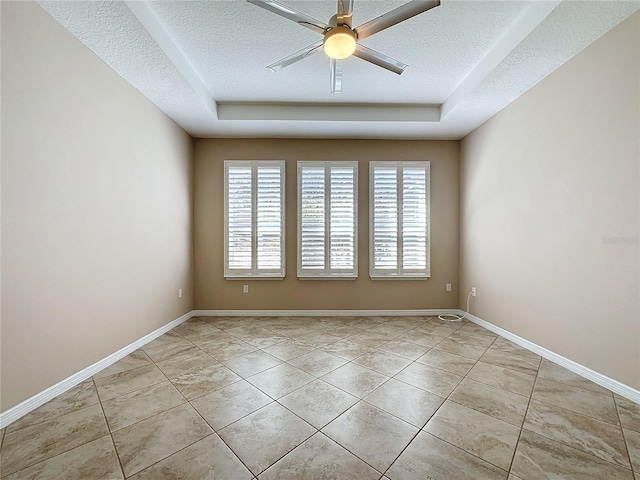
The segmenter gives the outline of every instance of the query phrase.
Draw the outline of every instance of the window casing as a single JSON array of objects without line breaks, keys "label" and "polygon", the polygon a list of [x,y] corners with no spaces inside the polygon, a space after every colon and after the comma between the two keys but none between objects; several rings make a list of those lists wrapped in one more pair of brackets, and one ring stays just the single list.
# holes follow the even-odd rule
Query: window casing
[{"label": "window casing", "polygon": [[430,162],[370,162],[370,242],[369,246],[370,256],[370,278],[393,279],[413,279],[428,278],[430,274]]},{"label": "window casing", "polygon": [[358,270],[357,251],[357,209],[358,181],[357,162],[315,162],[299,161],[298,166],[298,234],[297,247],[298,259],[297,272],[299,278],[356,279]]},{"label": "window casing", "polygon": [[224,216],[224,246],[224,278],[269,278],[280,279],[285,276],[285,224],[285,161],[225,161]]}]

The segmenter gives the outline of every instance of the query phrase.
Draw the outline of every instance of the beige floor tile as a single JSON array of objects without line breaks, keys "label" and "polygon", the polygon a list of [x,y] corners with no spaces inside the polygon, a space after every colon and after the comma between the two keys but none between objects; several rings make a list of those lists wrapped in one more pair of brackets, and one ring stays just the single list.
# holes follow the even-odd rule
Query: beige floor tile
[{"label": "beige floor tile", "polygon": [[541,360],[541,357],[533,352],[510,341],[502,337],[498,337],[492,345],[491,347],[502,351],[506,353],[514,354],[522,356],[527,357],[533,360]]},{"label": "beige floor tile", "polygon": [[506,480],[508,473],[464,451],[425,432],[420,432],[417,436],[386,473],[387,477],[391,480],[423,480],[427,479],[446,480]]},{"label": "beige floor tile", "polygon": [[24,428],[12,433],[7,432],[5,437],[0,455],[0,465],[2,465],[2,475],[8,475],[67,451],[108,434],[108,428],[100,405],[93,405],[29,427]]},{"label": "beige floor tile", "polygon": [[198,411],[211,427],[217,431],[267,405],[273,401],[270,397],[244,380],[241,380],[237,382],[201,397],[191,402],[194,408]]},{"label": "beige floor tile", "polygon": [[305,342],[312,346],[319,348],[335,342],[340,340],[341,338],[321,329],[320,331],[313,331],[309,333],[296,337],[297,339]]},{"label": "beige floor tile", "polygon": [[389,340],[393,339],[407,332],[409,329],[391,325],[387,323],[382,323],[368,329],[367,331],[385,336]]},{"label": "beige floor tile", "polygon": [[640,432],[640,404],[634,402],[618,395],[614,394],[616,404],[622,426],[625,428]]},{"label": "beige floor tile", "polygon": [[397,336],[397,340],[405,341],[417,344],[422,346],[431,348],[437,345],[442,342],[445,338],[441,336],[416,330],[413,330],[398,337]]},{"label": "beige floor tile", "polygon": [[429,421],[424,428],[425,431],[466,451],[477,456],[490,463],[508,472],[520,432],[520,428],[492,417],[450,401],[443,404]]},{"label": "beige floor tile", "polygon": [[425,353],[431,348],[402,340],[394,339],[379,346],[377,350],[388,352],[414,361]]},{"label": "beige floor tile", "polygon": [[512,467],[512,473],[523,479],[530,480],[542,480],[555,479],[572,480],[599,479],[616,480],[634,480],[631,471],[602,460],[598,458],[531,432],[525,429],[522,432]]},{"label": "beige floor tile", "polygon": [[259,476],[259,480],[376,480],[380,479],[380,473],[321,433],[317,433],[311,437],[269,468]]},{"label": "beige floor tile", "polygon": [[480,345],[457,341],[447,338],[435,346],[434,349],[441,350],[477,361],[484,354],[487,349],[487,347]]},{"label": "beige floor tile", "polygon": [[217,360],[205,352],[199,349],[195,349],[185,353],[157,363],[158,368],[170,379],[174,378],[183,374],[194,372],[213,365],[220,364]]},{"label": "beige floor tile", "polygon": [[113,433],[112,435],[125,475],[130,476],[150,466],[172,454],[192,444],[213,433],[213,431],[189,404],[184,404],[149,418]]},{"label": "beige floor tile", "polygon": [[431,366],[455,374],[464,376],[469,372],[476,362],[468,358],[453,354],[443,350],[432,349],[416,360],[417,362]]},{"label": "beige floor tile", "polygon": [[266,352],[284,361],[287,361],[315,350],[316,348],[304,342],[293,339],[289,339],[275,345],[262,349]]},{"label": "beige floor tile", "polygon": [[199,347],[221,362],[223,362],[256,350],[256,348],[249,344],[238,339],[234,339],[213,343],[215,344],[204,344]]},{"label": "beige floor tile", "polygon": [[623,433],[625,438],[633,470],[638,474],[640,473],[640,433],[632,430],[627,429],[623,429]]},{"label": "beige floor tile", "polygon": [[467,379],[465,378],[454,391],[449,398],[455,402],[511,424],[521,428],[529,402],[529,398]]},{"label": "beige floor tile", "polygon": [[148,343],[144,345],[143,350],[157,348],[162,346],[165,347],[174,343],[181,344],[189,343],[178,333],[173,330],[160,336]]},{"label": "beige floor tile", "polygon": [[159,383],[166,381],[167,377],[160,371],[156,365],[153,364],[141,367],[94,380],[101,401],[105,401],[130,392]]},{"label": "beige floor tile", "polygon": [[369,348],[374,349],[385,343],[390,340],[387,336],[366,330],[357,334],[350,336],[346,338],[351,342],[357,343]]},{"label": "beige floor tile", "polygon": [[348,361],[350,361],[372,350],[373,349],[357,343],[349,341],[348,336],[347,338],[328,345],[321,349],[335,355]]},{"label": "beige floor tile", "polygon": [[58,396],[24,416],[7,427],[7,432],[12,432],[28,426],[34,425],[77,410],[99,403],[97,392],[92,378],[84,381],[62,394]]},{"label": "beige floor tile", "polygon": [[482,362],[477,362],[467,375],[467,378],[517,394],[529,397],[531,394],[536,376],[501,367]]},{"label": "beige floor tile", "polygon": [[629,462],[621,428],[556,406],[532,400],[530,404],[523,428],[578,449],[607,461],[629,468]]},{"label": "beige floor tile", "polygon": [[106,401],[102,405],[109,426],[111,431],[115,431],[133,424],[186,402],[185,398],[181,394],[169,381],[157,384]]},{"label": "beige floor tile", "polygon": [[563,367],[545,359],[542,359],[538,373],[538,378],[552,380],[557,382],[587,390],[604,395],[612,396],[612,392],[605,388],[585,378],[578,375]]},{"label": "beige floor tile", "polygon": [[230,334],[243,340],[249,339],[258,336],[269,335],[273,335],[273,332],[258,325],[254,324],[245,324],[226,330],[226,333]]},{"label": "beige floor tile", "polygon": [[352,361],[352,362],[388,376],[393,376],[406,367],[411,363],[411,360],[389,353],[377,350],[366,353]]},{"label": "beige floor tile", "polygon": [[275,402],[222,429],[218,433],[225,442],[252,472],[256,475],[263,471],[316,432],[317,430],[282,406]]},{"label": "beige floor tile", "polygon": [[306,326],[299,324],[290,324],[274,328],[272,330],[279,334],[287,337],[294,338],[308,334],[314,330]]},{"label": "beige floor tile", "polygon": [[247,377],[263,371],[280,364],[283,361],[265,352],[257,350],[231,359],[225,362],[226,366],[237,374],[243,377]]},{"label": "beige floor tile", "polygon": [[495,336],[489,336],[479,333],[469,331],[463,328],[446,337],[449,338],[447,339],[463,343],[467,343],[485,347],[488,348],[495,340]]},{"label": "beige floor tile", "polygon": [[67,451],[49,459],[27,468],[7,477],[6,480],[43,480],[66,479],[90,479],[113,480],[122,480],[124,477],[110,436],[107,435]]},{"label": "beige floor tile", "polygon": [[187,338],[197,346],[202,349],[214,349],[220,345],[233,341],[239,341],[239,339],[221,330],[218,330],[204,335],[199,334]]},{"label": "beige floor tile", "polygon": [[463,377],[426,365],[418,363],[413,363],[394,377],[397,379],[442,397],[447,397],[455,388]]},{"label": "beige floor tile", "polygon": [[[462,327],[457,323],[444,324],[440,323],[428,322],[416,328],[414,331],[426,333],[443,337],[447,337]],[[460,326],[455,326],[453,325],[458,325]]]},{"label": "beige floor tile", "polygon": [[360,402],[322,429],[323,433],[379,471],[384,472],[408,444],[419,430],[415,427],[366,402]]},{"label": "beige floor tile", "polygon": [[249,344],[257,348],[265,348],[274,345],[278,344],[288,339],[288,337],[283,336],[265,329],[269,333],[260,334],[245,338],[244,341]]},{"label": "beige floor tile", "polygon": [[151,348],[147,346],[143,347],[146,354],[156,363],[176,356],[190,352],[192,353],[199,349],[193,343],[179,336],[180,340],[172,343]]},{"label": "beige floor tile", "polygon": [[619,418],[613,398],[611,394],[602,395],[598,393],[540,377],[538,376],[534,388],[532,396],[533,399],[568,409],[578,413],[593,417],[611,424],[619,425]]},{"label": "beige floor tile", "polygon": [[496,339],[498,335],[490,331],[485,328],[471,322],[469,322],[462,326],[461,331],[484,335]]},{"label": "beige floor tile", "polygon": [[339,336],[337,337],[344,338],[353,335],[362,331],[360,328],[346,325],[335,328],[331,330],[332,335]]},{"label": "beige floor tile", "polygon": [[391,379],[385,383],[374,391],[363,400],[398,417],[403,420],[419,428],[423,426],[440,406],[444,402],[444,398],[405,383],[394,379]]},{"label": "beige floor tile", "polygon": [[359,398],[363,398],[390,378],[389,377],[369,369],[353,363],[349,363],[321,377],[323,380]]},{"label": "beige floor tile", "polygon": [[539,367],[540,359],[536,359],[512,353],[507,352],[492,346],[487,351],[480,359],[480,361],[494,365],[532,375],[536,375]]},{"label": "beige floor tile", "polygon": [[246,380],[273,398],[277,399],[315,380],[315,377],[286,363],[277,366],[247,378]]},{"label": "beige floor tile", "polygon": [[95,374],[92,378],[97,379],[105,377],[143,366],[151,364],[152,360],[148,356],[142,349],[138,349]]},{"label": "beige floor tile", "polygon": [[253,476],[228,447],[216,434],[212,434],[197,442],[177,452],[131,477],[132,480],[174,480],[178,479],[191,480],[213,480],[217,479],[242,480],[251,480]]},{"label": "beige floor tile", "polygon": [[289,361],[288,363],[308,373],[317,377],[320,377],[347,363],[348,361],[322,350],[315,350],[304,355],[295,358]]},{"label": "beige floor tile", "polygon": [[193,400],[210,392],[224,387],[240,380],[242,378],[223,365],[216,364],[191,373],[186,373],[171,379],[175,387],[189,400]]},{"label": "beige floor tile", "polygon": [[321,380],[316,380],[279,399],[278,402],[285,406],[294,413],[302,418],[313,426],[319,429],[323,427],[358,402],[358,398],[343,391]]}]

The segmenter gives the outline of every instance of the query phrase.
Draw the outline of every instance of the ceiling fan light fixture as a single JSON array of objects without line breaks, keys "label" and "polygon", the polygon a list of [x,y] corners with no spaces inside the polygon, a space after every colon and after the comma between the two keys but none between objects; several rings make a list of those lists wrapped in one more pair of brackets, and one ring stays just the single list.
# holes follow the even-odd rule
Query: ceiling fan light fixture
[{"label": "ceiling fan light fixture", "polygon": [[343,26],[337,26],[326,33],[324,37],[324,51],[330,58],[338,60],[347,58],[355,52],[356,46],[356,34],[350,28]]}]

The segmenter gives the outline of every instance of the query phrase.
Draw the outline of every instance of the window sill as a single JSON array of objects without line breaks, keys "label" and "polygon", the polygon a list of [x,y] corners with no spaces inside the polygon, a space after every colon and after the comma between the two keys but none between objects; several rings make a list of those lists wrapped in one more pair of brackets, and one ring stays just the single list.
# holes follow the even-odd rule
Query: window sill
[{"label": "window sill", "polygon": [[348,275],[298,275],[298,280],[356,280],[358,276]]},{"label": "window sill", "polygon": [[431,276],[421,275],[370,275],[371,280],[428,280]]},{"label": "window sill", "polygon": [[228,275],[224,277],[227,280],[246,280],[244,281],[253,280],[284,280],[285,276],[265,275]]}]

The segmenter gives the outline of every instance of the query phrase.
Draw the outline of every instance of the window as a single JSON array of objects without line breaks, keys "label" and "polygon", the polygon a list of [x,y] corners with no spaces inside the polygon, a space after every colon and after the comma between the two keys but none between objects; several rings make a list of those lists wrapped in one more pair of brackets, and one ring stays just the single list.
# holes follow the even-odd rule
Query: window
[{"label": "window", "polygon": [[375,278],[426,278],[430,276],[429,201],[430,162],[370,162],[370,277]]},{"label": "window", "polygon": [[357,162],[302,162],[298,163],[298,278],[348,278],[353,279],[357,277]]},{"label": "window", "polygon": [[285,276],[284,247],[284,161],[225,161],[225,278],[236,278],[258,277],[265,278],[281,278]]}]

